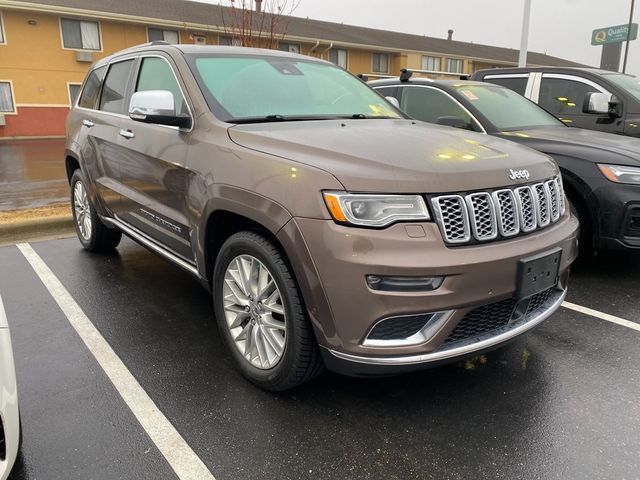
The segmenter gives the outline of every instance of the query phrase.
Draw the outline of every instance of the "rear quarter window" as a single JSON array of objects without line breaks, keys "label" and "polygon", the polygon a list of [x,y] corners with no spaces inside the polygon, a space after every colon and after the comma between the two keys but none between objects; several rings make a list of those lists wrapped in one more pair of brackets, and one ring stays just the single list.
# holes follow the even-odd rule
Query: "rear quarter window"
[{"label": "rear quarter window", "polygon": [[106,66],[102,66],[91,71],[87,77],[78,103],[79,107],[91,109],[95,109],[100,90],[106,69]]}]

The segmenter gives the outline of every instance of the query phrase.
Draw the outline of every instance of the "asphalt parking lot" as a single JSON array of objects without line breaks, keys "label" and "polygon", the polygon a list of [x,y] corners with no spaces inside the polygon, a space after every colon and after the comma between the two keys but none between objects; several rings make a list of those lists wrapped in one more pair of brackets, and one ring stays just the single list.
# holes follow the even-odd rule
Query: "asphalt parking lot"
[{"label": "asphalt parking lot", "polygon": [[[84,252],[75,238],[30,244],[37,255],[67,291],[73,305],[63,311],[23,253],[30,247],[0,247],[0,288],[12,331],[23,426],[23,455],[11,479],[143,479],[208,478],[176,474],[173,467],[200,458],[204,470],[217,479],[424,479],[517,478],[564,479],[640,479],[640,330],[640,256],[609,254],[590,259],[574,268],[568,302],[627,320],[626,326],[564,307],[538,328],[507,347],[469,362],[386,379],[352,379],[328,373],[302,388],[282,394],[265,394],[237,375],[214,327],[210,297],[189,275],[126,239],[115,254],[93,255]],[[74,325],[93,326],[122,361],[124,372],[105,361],[97,343],[84,344]],[[144,410],[126,388],[129,373],[158,409]],[[172,444],[145,419],[164,417],[175,431]],[[166,458],[167,446],[182,453]],[[122,376],[111,380],[106,371]]]}]

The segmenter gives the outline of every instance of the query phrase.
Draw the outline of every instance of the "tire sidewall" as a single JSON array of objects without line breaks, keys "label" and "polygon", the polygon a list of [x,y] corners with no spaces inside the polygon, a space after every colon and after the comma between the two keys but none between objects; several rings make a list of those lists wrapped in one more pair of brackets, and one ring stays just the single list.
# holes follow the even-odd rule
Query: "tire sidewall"
[{"label": "tire sidewall", "polygon": [[[271,253],[267,251],[259,244],[250,240],[246,237],[241,237],[234,235],[223,244],[215,264],[213,276],[213,290],[214,312],[222,338],[234,358],[234,362],[239,370],[252,381],[260,386],[268,388],[281,382],[292,368],[297,355],[296,348],[296,322],[293,316],[300,315],[293,308],[292,292],[299,296],[295,283],[291,285],[283,277],[279,266],[274,263]],[[284,353],[278,364],[270,369],[263,370],[251,365],[239,351],[232,337],[226,321],[223,296],[224,276],[227,268],[231,261],[238,256],[245,254],[253,256],[265,265],[271,274],[283,298],[286,317],[286,336]],[[285,268],[290,269],[284,262]],[[289,273],[293,280],[293,275]]]}]

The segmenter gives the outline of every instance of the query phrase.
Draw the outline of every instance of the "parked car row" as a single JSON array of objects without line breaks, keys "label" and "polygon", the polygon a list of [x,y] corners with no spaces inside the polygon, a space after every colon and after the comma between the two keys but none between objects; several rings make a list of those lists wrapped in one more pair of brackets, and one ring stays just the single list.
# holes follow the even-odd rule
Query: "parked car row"
[{"label": "parked car row", "polygon": [[[566,193],[573,208],[580,220],[582,245],[591,249],[636,249],[640,247],[640,139],[577,128],[569,128],[561,121],[537,105],[511,90],[494,84],[471,81],[429,80],[404,74],[402,78],[374,81],[369,84],[382,95],[396,99],[401,109],[413,118],[426,122],[452,126],[510,140],[529,147],[552,157],[561,168]],[[586,94],[585,110],[594,99]],[[495,75],[503,79],[500,73],[478,77],[494,79]]]}]

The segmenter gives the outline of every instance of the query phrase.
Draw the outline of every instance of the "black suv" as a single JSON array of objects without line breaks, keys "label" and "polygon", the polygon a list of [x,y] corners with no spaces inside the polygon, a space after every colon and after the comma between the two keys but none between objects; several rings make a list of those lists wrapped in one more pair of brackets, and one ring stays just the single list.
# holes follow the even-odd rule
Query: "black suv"
[{"label": "black suv", "polygon": [[472,80],[484,81],[507,87],[532,100],[570,126],[630,136],[640,137],[640,78],[609,71],[585,68],[570,68],[540,67],[538,68],[521,68],[482,70],[473,74]]}]

